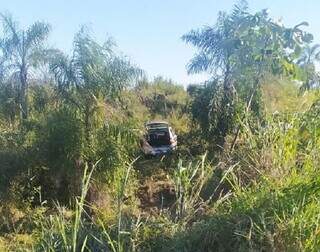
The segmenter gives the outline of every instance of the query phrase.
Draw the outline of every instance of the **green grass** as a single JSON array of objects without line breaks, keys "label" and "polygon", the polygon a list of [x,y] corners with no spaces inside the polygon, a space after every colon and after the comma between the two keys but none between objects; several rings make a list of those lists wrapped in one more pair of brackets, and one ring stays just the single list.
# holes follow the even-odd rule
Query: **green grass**
[{"label": "green grass", "polygon": [[168,245],[163,251],[169,250],[176,251],[254,251],[258,250],[269,251],[318,251],[320,248],[319,222],[320,214],[319,195],[320,197],[320,185],[319,172],[316,172],[312,175],[297,177],[294,174],[286,183],[279,185],[264,182],[251,188],[243,189],[223,204],[211,211],[204,220],[197,222],[189,229],[174,236]]},{"label": "green grass", "polygon": [[[249,116],[241,122],[241,131],[234,150],[226,150],[219,158],[218,162],[209,161],[206,154],[198,157],[189,158],[177,155],[162,159],[140,160],[135,164],[130,162],[123,162],[114,167],[113,172],[101,172],[95,167],[86,167],[82,180],[80,194],[69,207],[57,204],[55,208],[45,203],[33,206],[27,202],[21,205],[8,204],[0,208],[5,223],[0,225],[0,249],[11,251],[111,251],[115,252],[130,251],[320,251],[320,170],[320,121],[318,117],[319,106],[316,102],[308,111],[296,113],[283,113],[270,115],[261,123],[254,123]],[[175,201],[160,211],[152,213],[140,208],[137,191],[147,177],[150,179],[166,177],[166,181],[174,187]],[[93,184],[97,185],[105,182],[110,199],[105,207],[96,206],[87,200],[88,191]],[[161,176],[152,176],[154,169],[161,170]]]}]

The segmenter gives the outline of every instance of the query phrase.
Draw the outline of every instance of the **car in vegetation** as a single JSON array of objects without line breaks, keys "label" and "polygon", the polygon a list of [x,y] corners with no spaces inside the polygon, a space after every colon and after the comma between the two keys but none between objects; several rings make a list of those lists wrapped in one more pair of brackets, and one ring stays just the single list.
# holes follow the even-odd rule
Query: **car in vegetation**
[{"label": "car in vegetation", "polygon": [[171,126],[167,122],[163,121],[152,121],[145,124],[145,132],[144,136],[140,139],[140,146],[143,153],[147,156],[154,156],[165,155],[173,152],[177,147],[177,136]]}]

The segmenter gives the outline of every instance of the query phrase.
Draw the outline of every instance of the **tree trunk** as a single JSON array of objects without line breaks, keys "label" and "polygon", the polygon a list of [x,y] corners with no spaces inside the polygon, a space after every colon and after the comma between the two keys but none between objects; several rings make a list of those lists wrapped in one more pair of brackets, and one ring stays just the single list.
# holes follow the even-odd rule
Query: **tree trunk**
[{"label": "tree trunk", "polygon": [[225,138],[228,132],[232,126],[230,123],[231,123],[231,119],[233,115],[233,96],[232,81],[230,75],[230,65],[228,62],[226,65],[226,70],[224,75],[223,86],[223,97],[221,103],[222,104],[226,107],[222,113],[220,111],[219,117],[217,123],[217,127],[218,131],[216,133],[216,144],[218,147],[223,149],[223,147],[225,143]]},{"label": "tree trunk", "polygon": [[93,168],[94,164],[94,162],[92,158],[93,144],[92,134],[91,121],[91,116],[92,110],[90,109],[90,105],[86,105],[85,108],[85,137],[87,149],[88,153],[87,152],[87,157],[86,161],[88,164],[89,170],[91,170]]},{"label": "tree trunk", "polygon": [[28,89],[27,74],[26,67],[24,66],[22,66],[20,72],[21,91],[20,100],[21,113],[22,119],[28,119]]}]

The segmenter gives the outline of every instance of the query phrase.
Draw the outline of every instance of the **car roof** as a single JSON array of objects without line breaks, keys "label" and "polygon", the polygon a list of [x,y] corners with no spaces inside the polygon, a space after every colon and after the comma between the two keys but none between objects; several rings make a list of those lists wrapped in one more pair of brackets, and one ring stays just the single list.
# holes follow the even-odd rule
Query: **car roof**
[{"label": "car roof", "polygon": [[163,121],[150,121],[152,122],[148,122],[146,125],[147,130],[158,130],[162,129],[162,130],[166,129],[166,131],[169,127],[169,124],[167,122]]},{"label": "car roof", "polygon": [[159,120],[153,120],[155,121],[151,121],[145,124],[147,125],[147,126],[155,124],[164,124],[168,125],[168,122]]}]

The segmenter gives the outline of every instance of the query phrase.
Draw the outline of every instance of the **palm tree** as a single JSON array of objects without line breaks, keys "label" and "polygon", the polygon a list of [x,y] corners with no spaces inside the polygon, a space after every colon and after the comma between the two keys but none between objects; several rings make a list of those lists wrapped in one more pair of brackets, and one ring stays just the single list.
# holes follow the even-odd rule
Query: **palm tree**
[{"label": "palm tree", "polygon": [[320,44],[316,44],[312,46],[310,46],[308,45],[303,52],[299,60],[298,59],[298,64],[301,65],[305,65],[312,64],[317,61],[320,61]]},{"label": "palm tree", "polygon": [[128,86],[134,79],[141,75],[141,71],[126,60],[116,55],[113,51],[113,45],[111,39],[102,45],[93,40],[84,27],[76,35],[74,39],[74,45],[72,57],[60,53],[50,64],[50,68],[55,77],[60,93],[66,102],[80,114],[84,124],[86,140],[90,147],[91,141],[93,124],[95,118],[105,110],[105,99],[115,99],[121,90]]},{"label": "palm tree", "polygon": [[[187,67],[189,73],[197,73],[206,72],[212,75],[212,85],[208,85],[212,90],[212,98],[209,104],[209,112],[206,119],[209,123],[209,129],[205,128],[204,131],[210,132],[209,137],[214,139],[219,135],[218,144],[223,146],[226,135],[233,130],[232,126],[237,120],[236,114],[239,107],[244,106],[243,117],[250,111],[259,117],[262,113],[261,90],[260,85],[265,76],[269,74],[284,74],[293,75],[295,67],[293,60],[297,57],[293,52],[299,52],[302,47],[313,39],[312,35],[302,29],[307,23],[303,22],[291,28],[287,28],[273,21],[269,16],[266,9],[253,14],[249,14],[247,2],[243,1],[236,5],[230,14],[222,12],[218,15],[217,23],[213,26],[208,26],[201,29],[192,30],[182,37],[184,41],[196,47],[197,51]],[[202,92],[206,98],[208,92]]]},{"label": "palm tree", "polygon": [[20,86],[19,89],[19,99],[21,115],[23,119],[28,119],[28,88],[29,84],[28,79],[30,73],[30,69],[36,65],[41,59],[41,55],[44,51],[44,43],[48,36],[51,28],[49,24],[41,22],[36,22],[26,29],[20,29],[18,25],[9,14],[0,14],[3,28],[3,34],[0,40],[0,48],[2,52],[2,56],[3,60],[1,61],[3,68],[7,74],[18,80]]},{"label": "palm tree", "polygon": [[298,65],[303,69],[305,76],[305,80],[302,85],[301,88],[302,91],[307,90],[320,84],[320,77],[318,72],[316,70],[315,62],[316,63],[320,61],[320,45],[318,44],[314,44],[316,45],[310,46],[308,45],[304,50],[301,56],[297,62]]}]

